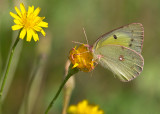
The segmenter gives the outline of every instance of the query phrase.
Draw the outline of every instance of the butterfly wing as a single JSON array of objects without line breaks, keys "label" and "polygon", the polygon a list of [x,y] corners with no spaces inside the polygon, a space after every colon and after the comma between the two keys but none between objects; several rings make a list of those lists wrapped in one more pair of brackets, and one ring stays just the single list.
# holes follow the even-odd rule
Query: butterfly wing
[{"label": "butterfly wing", "polygon": [[96,50],[99,48],[109,44],[120,45],[126,47],[127,47],[134,50],[139,53],[141,53],[142,48],[143,44],[144,34],[144,30],[142,24],[138,23],[134,23],[124,26],[121,27],[110,32],[103,35],[97,40],[93,46],[93,49]]},{"label": "butterfly wing", "polygon": [[117,75],[120,80],[125,82],[129,81],[133,79],[139,75],[143,69],[144,61],[142,56],[137,52],[133,50],[123,46],[117,45],[109,44],[98,48],[93,54],[95,59],[97,59],[100,64],[104,67],[109,69],[114,73]]}]

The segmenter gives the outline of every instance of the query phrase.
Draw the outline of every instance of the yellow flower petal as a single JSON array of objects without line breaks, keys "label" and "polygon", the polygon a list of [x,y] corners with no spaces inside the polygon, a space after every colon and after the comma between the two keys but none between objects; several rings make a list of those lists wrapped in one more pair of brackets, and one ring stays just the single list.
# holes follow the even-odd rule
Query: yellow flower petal
[{"label": "yellow flower petal", "polygon": [[92,108],[92,111],[95,111],[93,112],[98,111],[98,106],[96,106]]},{"label": "yellow flower petal", "polygon": [[39,40],[38,34],[34,31],[33,31],[32,35],[33,33],[33,37],[35,41],[35,42]]},{"label": "yellow flower petal", "polygon": [[34,18],[33,23],[38,23],[42,21],[41,18],[42,17],[38,17],[38,16]]},{"label": "yellow flower petal", "polygon": [[21,25],[21,22],[19,20],[15,19],[14,18],[14,23],[18,25]]},{"label": "yellow flower petal", "polygon": [[18,15],[11,12],[10,11],[10,15],[14,18],[20,20],[20,17]]},{"label": "yellow flower petal", "polygon": [[35,23],[39,24],[45,17],[41,17],[37,16],[36,18],[35,16],[33,23]]},{"label": "yellow flower petal", "polygon": [[28,29],[27,32],[27,40],[26,41],[30,42],[32,37],[32,33],[31,29]]},{"label": "yellow flower petal", "polygon": [[26,14],[26,10],[23,3],[20,4],[20,10],[21,8],[22,15]]},{"label": "yellow flower petal", "polygon": [[46,27],[47,28],[48,27],[48,23],[43,21],[42,21],[37,25],[41,27]]},{"label": "yellow flower petal", "polygon": [[39,14],[40,10],[41,10],[39,6],[38,8],[36,8],[33,14],[35,17]]},{"label": "yellow flower petal", "polygon": [[71,105],[68,110],[69,114],[71,112],[76,112],[77,108],[76,110],[76,106]]},{"label": "yellow flower petal", "polygon": [[30,7],[29,5],[27,17],[31,16],[29,15],[32,14],[34,11],[34,6]]},{"label": "yellow flower petal", "polygon": [[41,32],[43,35],[44,37],[46,34],[43,30],[42,28]]},{"label": "yellow flower petal", "polygon": [[22,16],[22,15],[20,11],[16,6],[15,9],[17,13],[21,18]]},{"label": "yellow flower petal", "polygon": [[26,29],[23,28],[20,33],[20,38],[23,39],[25,37],[26,33]]},{"label": "yellow flower petal", "polygon": [[77,63],[76,62],[72,68],[74,68],[78,66],[80,64]]},{"label": "yellow flower petal", "polygon": [[79,102],[77,106],[75,105],[71,105],[68,109],[69,114],[103,114],[105,113],[101,110],[100,110],[98,106],[89,105],[87,101],[85,100],[81,102]]},{"label": "yellow flower petal", "polygon": [[38,26],[34,26],[34,28],[33,29],[40,32],[42,29],[42,28]]},{"label": "yellow flower petal", "polygon": [[12,28],[12,30],[17,30],[22,28],[24,26],[20,25],[13,25]]}]

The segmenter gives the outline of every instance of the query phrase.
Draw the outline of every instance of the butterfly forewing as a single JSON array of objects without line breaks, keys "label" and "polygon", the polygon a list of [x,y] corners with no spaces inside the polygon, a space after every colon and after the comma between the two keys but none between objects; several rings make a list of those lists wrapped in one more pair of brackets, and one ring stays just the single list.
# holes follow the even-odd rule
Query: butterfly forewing
[{"label": "butterfly forewing", "polygon": [[[94,59],[97,59],[100,64],[104,67],[109,69],[115,73],[121,81],[125,81],[123,82],[129,81],[133,79],[139,75],[143,69],[144,62],[143,58],[140,54],[133,50],[123,46],[119,45],[107,44],[109,45],[104,45],[95,50],[94,54]],[[101,58],[98,58],[99,57]]]},{"label": "butterfly forewing", "polygon": [[94,48],[95,50],[99,48],[109,44],[120,45],[126,47],[127,47],[134,50],[139,53],[141,53],[142,47],[143,45],[144,31],[142,24],[138,23],[134,23],[127,25],[114,30],[101,36],[96,42],[93,46],[93,50]]}]

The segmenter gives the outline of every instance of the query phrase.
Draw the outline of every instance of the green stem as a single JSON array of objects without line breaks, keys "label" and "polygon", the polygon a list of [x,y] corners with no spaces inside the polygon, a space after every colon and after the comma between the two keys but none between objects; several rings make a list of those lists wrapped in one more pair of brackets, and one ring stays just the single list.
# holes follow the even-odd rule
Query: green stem
[{"label": "green stem", "polygon": [[65,84],[72,75],[77,73],[79,70],[76,68],[72,69],[72,63],[69,68],[68,73],[61,85],[58,90],[56,94],[50,103],[45,112],[45,114],[48,114],[49,111],[53,105],[55,101],[59,95],[61,91]]},{"label": "green stem", "polygon": [[9,58],[9,62],[8,62],[6,71],[4,77],[2,81],[2,83],[0,91],[0,101],[1,103],[1,99],[3,92],[4,88],[7,78],[10,67],[13,55],[15,48],[16,47],[19,40],[19,33],[16,40],[17,41],[15,41],[13,46],[11,50],[11,52]]}]

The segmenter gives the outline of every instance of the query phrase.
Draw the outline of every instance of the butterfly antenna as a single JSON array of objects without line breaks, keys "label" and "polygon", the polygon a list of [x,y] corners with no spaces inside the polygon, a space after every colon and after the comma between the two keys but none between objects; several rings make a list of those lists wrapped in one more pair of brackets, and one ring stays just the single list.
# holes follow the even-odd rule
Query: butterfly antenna
[{"label": "butterfly antenna", "polygon": [[83,29],[84,33],[86,41],[87,41],[87,45],[88,43],[88,41],[86,33],[84,27]]},{"label": "butterfly antenna", "polygon": [[71,41],[74,43],[79,44],[85,44],[80,42],[75,41]]}]

